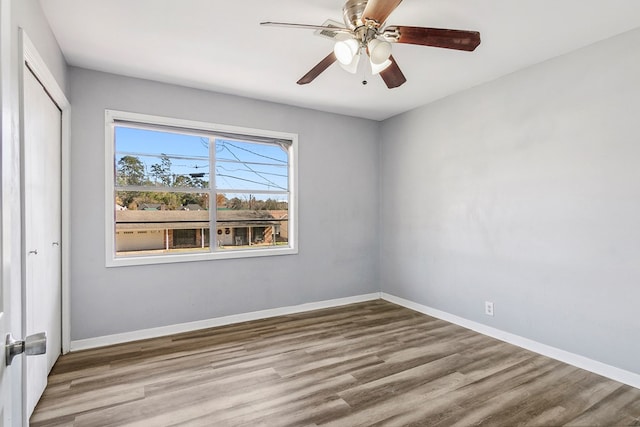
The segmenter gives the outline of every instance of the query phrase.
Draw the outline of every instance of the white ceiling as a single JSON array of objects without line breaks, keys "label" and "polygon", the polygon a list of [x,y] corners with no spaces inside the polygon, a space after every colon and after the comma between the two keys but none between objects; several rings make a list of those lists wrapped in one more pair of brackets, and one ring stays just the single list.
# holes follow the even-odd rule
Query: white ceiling
[{"label": "white ceiling", "polygon": [[342,0],[82,0],[41,0],[41,4],[64,54],[70,65],[220,92],[372,119],[381,120],[460,91],[640,26],[640,0],[404,0],[388,19],[388,24],[474,30],[481,32],[482,44],[473,53],[410,45],[394,45],[393,54],[408,80],[402,87],[389,90],[378,76],[366,77],[370,84],[362,85],[364,67],[355,75],[349,74],[335,64],[309,85],[299,86],[295,82],[332,50],[332,41],[313,35],[313,31],[259,26],[260,21],[279,21],[320,25],[327,19],[342,21]]}]

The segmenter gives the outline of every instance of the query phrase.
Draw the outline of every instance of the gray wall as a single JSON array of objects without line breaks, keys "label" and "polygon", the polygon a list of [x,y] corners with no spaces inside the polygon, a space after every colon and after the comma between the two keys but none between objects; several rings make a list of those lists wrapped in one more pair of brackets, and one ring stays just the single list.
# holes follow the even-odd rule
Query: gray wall
[{"label": "gray wall", "polygon": [[[75,68],[71,68],[70,83],[72,102],[72,209],[71,298],[72,339],[76,340],[266,309],[371,293],[379,290],[377,271],[379,205],[377,173],[378,163],[377,136],[378,122],[330,114]],[[104,109],[113,109],[262,129],[298,133],[299,140],[299,255],[114,268],[105,268],[104,169]]]},{"label": "gray wall", "polygon": [[[640,309],[640,139],[640,30],[635,30],[385,121],[382,126],[381,283],[385,292],[640,374]],[[484,316],[484,300],[495,302],[495,317]]]}]

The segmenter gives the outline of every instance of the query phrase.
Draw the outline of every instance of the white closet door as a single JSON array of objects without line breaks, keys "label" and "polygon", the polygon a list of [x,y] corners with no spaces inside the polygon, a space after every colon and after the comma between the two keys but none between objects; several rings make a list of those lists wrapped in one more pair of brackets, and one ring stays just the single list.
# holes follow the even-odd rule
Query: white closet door
[{"label": "white closet door", "polygon": [[25,65],[24,74],[24,201],[25,285],[26,335],[45,331],[48,337],[46,355],[25,358],[27,374],[27,415],[31,414],[47,384],[47,376],[61,352],[61,167],[61,112],[31,71]]}]

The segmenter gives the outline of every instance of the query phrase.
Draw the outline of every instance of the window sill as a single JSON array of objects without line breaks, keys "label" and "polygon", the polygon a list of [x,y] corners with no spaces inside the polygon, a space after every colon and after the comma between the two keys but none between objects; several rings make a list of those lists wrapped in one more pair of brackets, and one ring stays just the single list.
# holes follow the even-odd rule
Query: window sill
[{"label": "window sill", "polygon": [[285,248],[238,250],[234,250],[226,252],[208,252],[181,254],[155,255],[147,255],[120,257],[109,256],[106,261],[106,267],[120,267],[146,265],[161,264],[167,264],[185,262],[210,261],[214,260],[233,259],[250,258],[270,256],[293,255],[298,253],[297,248],[286,247]]}]

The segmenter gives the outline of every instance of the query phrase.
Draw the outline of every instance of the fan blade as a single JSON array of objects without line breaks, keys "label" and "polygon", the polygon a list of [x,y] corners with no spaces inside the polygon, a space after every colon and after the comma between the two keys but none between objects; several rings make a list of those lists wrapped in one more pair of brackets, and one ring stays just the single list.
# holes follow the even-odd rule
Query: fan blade
[{"label": "fan blade", "polygon": [[367,3],[362,15],[363,21],[368,19],[376,21],[380,26],[385,22],[388,17],[398,6],[402,0],[369,0]]},{"label": "fan blade", "polygon": [[471,31],[431,28],[404,26],[396,26],[394,27],[387,27],[383,33],[394,32],[400,35],[396,42],[402,43],[468,51],[473,51],[480,43],[480,33],[475,31]]},{"label": "fan blade", "polygon": [[299,80],[297,82],[298,85],[302,85],[310,83],[337,60],[337,59],[333,51],[321,61]]},{"label": "fan blade", "polygon": [[352,34],[353,32],[346,28],[338,27],[334,26],[314,25],[300,24],[292,23],[270,22],[261,22],[260,25],[265,26],[269,26],[289,28],[307,29],[320,30],[327,30],[335,32],[340,32]]},{"label": "fan blade", "polygon": [[384,70],[380,72],[380,75],[389,89],[395,88],[400,86],[406,82],[406,78],[400,69],[392,55],[390,57],[392,64]]}]

